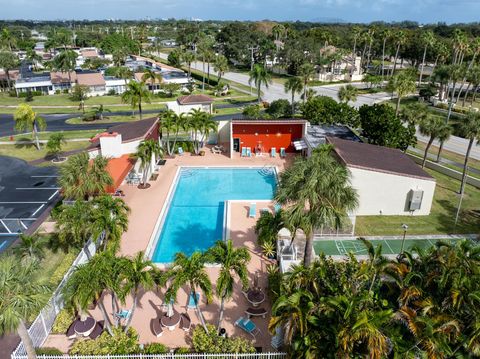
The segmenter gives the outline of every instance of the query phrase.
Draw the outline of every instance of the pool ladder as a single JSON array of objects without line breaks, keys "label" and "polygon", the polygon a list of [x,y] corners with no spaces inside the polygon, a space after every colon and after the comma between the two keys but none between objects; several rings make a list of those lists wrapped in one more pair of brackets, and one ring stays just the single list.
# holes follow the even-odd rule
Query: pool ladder
[{"label": "pool ladder", "polygon": [[182,178],[186,178],[191,177],[195,175],[195,171],[194,170],[184,169],[183,169],[180,174]]},{"label": "pool ladder", "polygon": [[273,173],[274,172],[272,167],[268,166],[265,166],[259,170],[258,169],[258,173],[262,175],[263,176],[271,176]]}]

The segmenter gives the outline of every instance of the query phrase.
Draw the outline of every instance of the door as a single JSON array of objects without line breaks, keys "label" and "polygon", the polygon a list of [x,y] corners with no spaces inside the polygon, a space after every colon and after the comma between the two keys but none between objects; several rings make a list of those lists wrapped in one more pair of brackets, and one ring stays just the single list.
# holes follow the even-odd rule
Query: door
[{"label": "door", "polygon": [[236,152],[240,152],[240,139],[238,138],[233,138],[233,150]]}]

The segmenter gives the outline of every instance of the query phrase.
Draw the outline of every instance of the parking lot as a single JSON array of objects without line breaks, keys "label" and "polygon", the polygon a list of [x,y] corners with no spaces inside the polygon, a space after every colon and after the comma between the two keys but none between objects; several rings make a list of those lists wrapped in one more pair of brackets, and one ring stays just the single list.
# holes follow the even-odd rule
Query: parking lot
[{"label": "parking lot", "polygon": [[53,167],[34,167],[21,160],[15,158],[0,156],[0,252],[4,250],[14,241],[18,234],[24,232],[33,225],[36,221],[49,206],[57,200],[59,192],[56,182],[57,176],[57,170]]}]

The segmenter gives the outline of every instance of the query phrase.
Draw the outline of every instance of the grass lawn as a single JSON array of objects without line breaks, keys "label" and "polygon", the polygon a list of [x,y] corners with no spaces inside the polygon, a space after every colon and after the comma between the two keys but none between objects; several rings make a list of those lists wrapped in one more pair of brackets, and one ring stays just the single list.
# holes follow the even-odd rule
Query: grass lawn
[{"label": "grass lawn", "polygon": [[460,186],[460,181],[446,176],[432,170],[426,169],[437,181],[431,214],[427,216],[358,216],[356,222],[356,235],[362,236],[371,235],[401,235],[404,233],[400,226],[404,223],[409,226],[408,233],[412,235],[419,234],[450,234],[454,233],[465,234],[472,234],[477,233],[480,226],[480,190],[467,184],[466,188],[461,211],[456,229],[454,229],[454,221],[459,199],[458,191]]},{"label": "grass lawn", "polygon": [[[71,119],[66,120],[66,123],[71,124],[83,124],[87,125],[92,124],[99,124],[105,123],[105,124],[117,122],[130,122],[140,120],[140,119],[139,115],[131,116],[108,116],[108,114],[105,114],[103,120],[98,119],[98,120],[93,121],[84,121],[82,117],[71,118]],[[144,114],[143,117],[144,119],[152,116],[150,115],[152,114]]]},{"label": "grass lawn", "polygon": [[[26,161],[31,161],[47,157],[47,151],[45,147],[45,144],[41,144],[41,149],[37,150],[33,144],[11,144],[7,145],[0,145],[0,154],[2,155],[20,158]],[[62,146],[62,151],[67,151],[83,149],[90,145],[90,141],[77,141],[73,142],[68,142]],[[20,140],[24,138],[19,138]]]},{"label": "grass lawn", "polygon": [[[62,131],[66,140],[73,139],[87,139],[91,138],[100,132],[104,131],[104,129],[97,129],[95,130],[86,130],[66,131]],[[27,134],[19,134],[14,136],[14,141],[27,140],[31,140],[31,136]],[[51,134],[56,132],[50,132],[47,131],[39,133],[39,140],[48,140]],[[10,141],[10,137],[6,136],[7,137],[0,137],[0,141]],[[13,145],[8,145],[11,146]]]},{"label": "grass lawn", "polygon": [[228,115],[242,113],[243,109],[243,107],[236,107],[234,108],[222,108],[215,110],[215,114],[213,115]]}]

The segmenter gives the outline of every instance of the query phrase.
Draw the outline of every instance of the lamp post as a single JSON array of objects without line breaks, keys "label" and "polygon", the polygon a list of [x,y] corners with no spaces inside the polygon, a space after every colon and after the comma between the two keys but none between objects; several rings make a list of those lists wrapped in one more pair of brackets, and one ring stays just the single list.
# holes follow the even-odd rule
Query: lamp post
[{"label": "lamp post", "polygon": [[406,234],[408,229],[408,225],[406,224],[402,224],[401,226],[404,232],[403,231],[403,236],[402,240],[401,249],[399,256],[399,257],[403,256],[404,251],[404,247],[406,236]]}]

